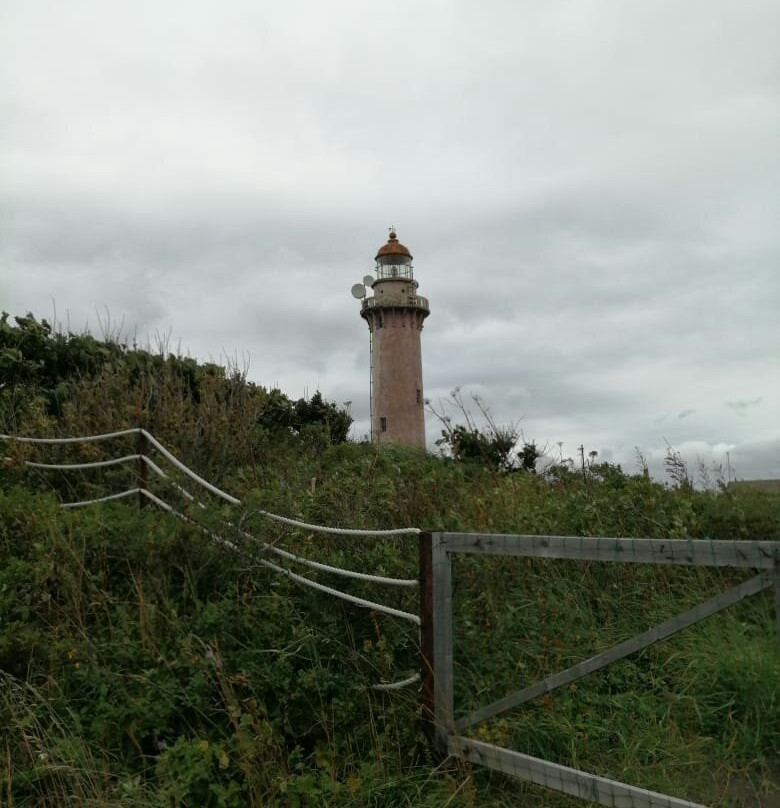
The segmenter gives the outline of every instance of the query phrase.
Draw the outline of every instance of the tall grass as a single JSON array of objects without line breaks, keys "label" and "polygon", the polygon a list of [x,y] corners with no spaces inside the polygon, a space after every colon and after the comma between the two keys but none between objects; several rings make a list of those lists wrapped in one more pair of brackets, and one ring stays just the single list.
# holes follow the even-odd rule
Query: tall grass
[{"label": "tall grass", "polygon": [[[310,522],[351,527],[399,527],[550,534],[710,538],[780,539],[780,497],[754,490],[697,491],[669,488],[613,468],[601,477],[560,474],[552,480],[526,473],[506,474],[397,447],[332,443],[327,423],[292,429],[284,399],[213,368],[110,351],[104,357],[89,340],[76,346],[88,352],[77,373],[53,374],[58,389],[26,384],[24,357],[18,361],[19,384],[0,392],[1,417],[22,434],[87,434],[142,424],[198,471],[242,498],[243,510],[209,502],[207,510],[189,509],[208,528],[240,544],[246,552],[232,555],[200,530],[156,510],[126,503],[64,513],[57,501],[117,491],[134,484],[134,468],[67,474],[26,470],[22,460],[102,459],[134,451],[133,441],[55,449],[8,445],[0,477],[0,805],[153,808],[268,806],[531,806],[576,806],[579,802],[454,761],[434,761],[421,732],[417,689],[383,694],[370,685],[404,678],[420,664],[416,628],[300,587],[257,564],[257,546],[224,524],[229,520],[258,537],[317,560],[403,578],[416,576],[417,544],[412,537],[387,541],[306,534],[268,521],[257,512],[266,509]],[[474,729],[478,737],[525,752],[717,806],[770,806],[777,785],[780,714],[771,599],[761,594],[656,646]],[[458,559],[455,566],[456,707],[464,712],[631,636],[738,581],[733,572],[519,559]],[[352,593],[415,612],[416,593],[340,581]],[[152,489],[171,503],[185,505],[170,483],[149,479]],[[40,351],[52,347],[36,332]],[[306,572],[333,586],[328,575]]]},{"label": "tall grass", "polygon": [[[574,805],[571,800],[463,767],[436,769],[420,732],[416,689],[387,695],[371,690],[371,684],[405,677],[419,662],[414,628],[300,588],[241,557],[228,554],[201,532],[154,510],[121,505],[61,513],[51,496],[16,487],[0,495],[3,562],[0,566],[1,666],[16,684],[6,699],[4,791],[9,804],[232,805],[503,805],[520,793],[526,805]],[[772,787],[780,738],[771,603],[761,595],[698,627],[474,730],[478,737],[619,779],[716,805],[758,805]],[[586,501],[604,523],[605,492],[555,489],[529,477],[499,477],[413,453],[346,446],[287,460],[283,473],[260,468],[258,489],[234,477],[248,505],[242,525],[258,536],[319,560],[405,577],[415,575],[417,547],[411,538],[383,541],[309,535],[268,522],[251,511],[268,506],[307,519],[354,526],[418,524],[452,528],[545,530],[558,523],[570,533]],[[515,559],[463,560],[456,563],[456,703],[465,711],[646,628],[729,585],[730,573]],[[616,507],[620,520],[642,520],[642,496],[655,504],[653,532],[693,535],[709,529],[697,494],[677,503],[675,493],[650,486],[630,493],[631,508]],[[360,582],[349,582],[349,591],[415,611],[415,594],[406,590],[380,592]],[[21,750],[29,714],[36,715],[35,743],[51,757],[36,761]],[[209,528],[225,530],[221,505],[203,515]],[[736,780],[748,796],[736,797],[730,789]],[[57,777],[42,772],[55,759]]]}]

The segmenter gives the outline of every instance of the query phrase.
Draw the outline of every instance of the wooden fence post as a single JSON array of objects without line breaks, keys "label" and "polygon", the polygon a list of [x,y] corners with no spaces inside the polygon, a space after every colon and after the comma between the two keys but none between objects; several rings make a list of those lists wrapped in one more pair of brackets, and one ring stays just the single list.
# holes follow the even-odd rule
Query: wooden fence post
[{"label": "wooden fence post", "polygon": [[139,432],[137,442],[137,448],[136,452],[139,456],[137,474],[138,478],[139,498],[139,508],[144,508],[148,504],[148,500],[143,491],[148,488],[148,471],[146,463],[143,458],[147,455],[149,448],[149,443],[143,432]]},{"label": "wooden fence post", "polygon": [[431,622],[433,626],[434,716],[434,743],[437,753],[444,759],[450,752],[450,742],[455,736],[454,715],[453,662],[453,619],[452,588],[452,564],[445,533],[435,533],[432,537],[432,542],[433,618]]},{"label": "wooden fence post", "polygon": [[776,651],[779,658],[780,656],[780,559],[776,558],[774,569],[775,612],[775,623],[776,645]]},{"label": "wooden fence post", "polygon": [[432,535],[431,531],[422,531],[419,537],[420,628],[422,698],[422,709],[421,716],[423,731],[430,747],[434,744],[434,716],[435,712],[434,695],[433,638],[433,580]]}]

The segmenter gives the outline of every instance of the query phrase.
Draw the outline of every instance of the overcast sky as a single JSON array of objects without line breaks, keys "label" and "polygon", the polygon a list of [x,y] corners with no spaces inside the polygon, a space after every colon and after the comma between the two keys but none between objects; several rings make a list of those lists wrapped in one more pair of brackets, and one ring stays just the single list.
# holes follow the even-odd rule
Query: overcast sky
[{"label": "overcast sky", "polygon": [[[232,357],[249,362],[249,378],[297,397],[319,388],[331,401],[351,401],[357,438],[368,430],[368,331],[349,289],[367,273],[391,223],[414,256],[415,275],[432,308],[422,336],[425,395],[437,402],[456,386],[485,398],[498,422],[515,422],[527,437],[572,457],[578,444],[633,471],[637,446],[658,471],[668,441],[691,461],[723,462],[742,478],[780,477],[780,7],[778,0],[624,0],[331,2],[38,0],[0,0],[0,306],[13,314],[56,315],[66,328],[100,330],[98,317],[139,336],[170,335],[171,346],[202,359]],[[436,422],[428,417],[429,443],[439,435]]]}]

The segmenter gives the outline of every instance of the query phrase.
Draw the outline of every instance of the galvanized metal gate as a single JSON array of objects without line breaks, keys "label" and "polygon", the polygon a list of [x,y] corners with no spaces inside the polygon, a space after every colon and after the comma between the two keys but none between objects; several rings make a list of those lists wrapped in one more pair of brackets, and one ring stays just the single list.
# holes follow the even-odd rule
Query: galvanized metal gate
[{"label": "galvanized metal gate", "polygon": [[[458,756],[475,763],[611,808],[707,808],[686,800],[660,794],[466,737],[463,733],[479,723],[598,670],[698,622],[766,588],[775,587],[778,653],[780,653],[780,542],[741,541],[673,540],[450,533],[423,534],[421,544],[423,683],[424,708],[432,724],[434,745],[440,753]],[[456,720],[454,709],[452,558],[455,554],[471,554],[713,567],[732,567],[758,570],[758,574],[708,600],[640,634],[586,660],[518,690]]]}]

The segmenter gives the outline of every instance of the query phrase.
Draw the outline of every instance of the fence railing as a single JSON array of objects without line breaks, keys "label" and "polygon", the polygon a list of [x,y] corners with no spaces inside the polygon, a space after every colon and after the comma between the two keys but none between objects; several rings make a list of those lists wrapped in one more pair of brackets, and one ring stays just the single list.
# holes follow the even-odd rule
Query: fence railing
[{"label": "fence railing", "polygon": [[[432,723],[434,745],[441,754],[453,755],[570,795],[615,808],[704,808],[693,802],[661,794],[466,737],[463,733],[477,724],[578,679],[672,635],[764,589],[775,587],[777,649],[780,654],[780,542],[758,541],[667,540],[627,538],[435,533],[423,534],[422,567],[425,571],[423,591],[423,649],[431,663],[423,671],[423,690],[426,712]],[[599,654],[521,688],[462,717],[456,718],[454,700],[453,556],[460,554],[527,557],[710,567],[730,567],[758,570],[758,574],[710,599]]]},{"label": "fence railing", "polygon": [[362,302],[362,308],[367,309],[379,307],[407,307],[420,308],[425,310],[429,310],[429,302],[427,298],[419,295],[409,295],[404,298],[393,299],[387,301],[382,298],[374,297],[365,298]]},{"label": "fence railing", "polygon": [[[137,495],[141,506],[151,503],[200,529],[222,547],[233,552],[244,552],[236,542],[225,538],[152,492],[149,486],[149,472],[168,483],[189,503],[194,503],[202,509],[206,506],[186,489],[170,477],[148,454],[155,450],[177,470],[206,491],[235,506],[242,506],[241,500],[210,483],[179,460],[150,433],[142,428],[132,428],[98,435],[62,438],[41,438],[0,435],[0,440],[44,446],[98,443],[136,435],[136,452],[98,461],[66,463],[50,463],[24,460],[25,467],[46,470],[73,471],[135,465],[133,485],[123,491],[89,499],[62,503],[61,507],[68,509],[80,508],[123,499]],[[285,561],[324,573],[374,584],[408,588],[420,586],[417,578],[404,579],[338,567],[309,559],[259,539],[230,521],[223,521],[223,527],[251,542],[254,549],[262,555],[273,555]],[[301,585],[363,608],[420,625],[420,615],[349,593],[308,578],[265,558],[255,558],[258,564]],[[419,528],[359,529],[313,524],[256,508],[250,514],[261,516],[296,529],[343,536],[385,538],[420,534]],[[394,690],[420,680],[417,673],[398,682],[375,685],[376,690]]]},{"label": "fence railing", "polygon": [[[686,800],[664,795],[467,737],[463,733],[480,723],[578,679],[654,644],[767,588],[775,588],[777,650],[780,655],[780,541],[727,541],[446,533],[423,532],[416,528],[369,530],[318,525],[262,510],[251,512],[296,529],[350,536],[390,537],[404,535],[419,535],[419,580],[395,578],[321,563],[265,542],[227,520],[223,526],[251,543],[257,552],[322,572],[381,585],[420,587],[419,615],[404,611],[339,590],[300,575],[265,558],[256,559],[263,566],[306,587],[420,626],[421,672],[397,682],[374,685],[377,690],[395,690],[421,680],[423,719],[433,745],[440,755],[452,755],[611,808],[706,808]],[[590,658],[520,688],[502,698],[456,718],[454,700],[453,557],[460,554],[709,567],[728,567],[757,570],[757,574],[716,596]],[[70,471],[136,464],[134,484],[126,490],[87,500],[62,503],[63,508],[83,507],[137,495],[141,504],[151,503],[196,526],[223,547],[233,552],[246,551],[150,491],[149,473],[171,485],[188,503],[206,507],[148,456],[154,450],[190,480],[231,505],[242,506],[241,500],[213,485],[183,464],[145,429],[135,428],[99,435],[70,438],[34,438],[0,435],[2,440],[42,445],[90,443],[136,435],[136,453],[85,463],[51,463],[24,461],[29,468]]]}]

